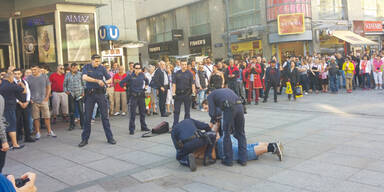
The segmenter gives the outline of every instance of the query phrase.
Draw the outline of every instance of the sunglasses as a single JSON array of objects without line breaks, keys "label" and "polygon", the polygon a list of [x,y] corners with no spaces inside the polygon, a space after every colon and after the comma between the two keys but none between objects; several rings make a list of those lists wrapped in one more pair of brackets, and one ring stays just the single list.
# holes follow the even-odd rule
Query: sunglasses
[{"label": "sunglasses", "polygon": [[140,68],[134,68],[137,69],[142,69]]}]

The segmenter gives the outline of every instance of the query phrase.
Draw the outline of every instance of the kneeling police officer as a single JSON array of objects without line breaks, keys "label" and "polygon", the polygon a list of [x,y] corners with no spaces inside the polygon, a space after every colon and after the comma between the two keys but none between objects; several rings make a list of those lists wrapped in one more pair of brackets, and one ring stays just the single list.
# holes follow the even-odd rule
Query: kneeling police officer
[{"label": "kneeling police officer", "polygon": [[129,131],[130,135],[134,135],[135,125],[135,121],[136,111],[137,105],[139,108],[141,128],[142,131],[149,131],[146,124],[145,119],[146,114],[145,97],[145,91],[148,87],[149,82],[148,81],[143,72],[140,64],[136,63],[135,65],[134,63],[134,72],[130,74],[126,74],[128,75],[119,83],[122,88],[126,82],[129,86],[130,100],[129,98],[130,112],[130,116]]},{"label": "kneeling police officer", "polygon": [[215,163],[215,160],[212,159],[212,151],[216,141],[216,133],[213,131],[211,131],[211,127],[207,124],[193,119],[185,119],[174,126],[171,133],[171,137],[174,145],[176,149],[176,158],[182,165],[189,166],[192,172],[196,170],[196,164],[193,152],[202,147],[207,146],[204,157],[204,166],[209,165]]},{"label": "kneeling police officer", "polygon": [[211,125],[217,122],[219,117],[222,117],[223,122],[222,125],[222,131],[224,132],[219,135],[223,135],[224,157],[221,163],[227,166],[233,166],[233,157],[232,144],[230,136],[232,129],[234,137],[238,140],[238,152],[239,156],[238,163],[245,167],[247,160],[247,146],[244,128],[244,112],[241,98],[236,95],[231,89],[225,88],[217,89],[213,91],[208,95],[207,99],[202,102],[204,110],[209,111],[209,115],[211,118]]}]

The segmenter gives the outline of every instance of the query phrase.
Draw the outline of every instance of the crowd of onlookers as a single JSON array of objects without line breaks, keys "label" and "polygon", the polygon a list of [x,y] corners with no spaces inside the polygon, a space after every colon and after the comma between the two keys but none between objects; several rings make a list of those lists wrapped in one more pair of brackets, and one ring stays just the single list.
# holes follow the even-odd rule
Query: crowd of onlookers
[{"label": "crowd of onlookers", "polygon": [[[296,99],[296,95],[306,95],[310,93],[337,93],[345,88],[348,93],[357,88],[365,90],[372,89],[382,89],[384,51],[370,54],[366,52],[359,55],[350,55],[342,56],[339,52],[332,55],[294,56],[287,57],[280,64],[275,56],[268,60],[259,56],[250,58],[246,56],[241,59],[218,60],[214,62],[208,57],[199,62],[192,60],[188,61],[188,70],[195,76],[196,95],[192,95],[192,108],[202,110],[202,104],[211,90],[226,87],[231,89],[242,98],[245,104],[259,104],[259,99],[267,102],[270,89],[274,89],[274,101],[277,102],[277,95],[286,93],[289,100]],[[81,70],[79,64],[70,65],[58,65],[55,71],[51,72],[46,68],[36,65],[28,69],[23,70],[12,67],[1,72],[0,94],[5,98],[5,107],[4,116],[9,125],[7,129],[8,136],[11,142],[11,148],[18,149],[24,147],[17,142],[24,138],[25,142],[33,142],[41,137],[40,128],[42,126],[47,129],[48,136],[57,137],[51,128],[51,124],[55,124],[59,115],[66,122],[70,121],[70,130],[75,128],[75,123],[82,127],[78,120],[83,114],[82,99],[85,85],[81,78]],[[147,116],[158,115],[161,107],[166,108],[166,114],[160,114],[165,117],[171,114],[173,110],[172,86],[169,86],[165,100],[165,106],[159,106],[159,89],[152,78],[157,71],[165,74],[168,79],[167,84],[172,85],[172,74],[181,69],[179,60],[172,61],[160,61],[155,65],[144,66],[143,71],[150,84],[150,88],[146,89],[146,100]],[[129,106],[129,94],[128,85],[120,86],[119,82],[132,72],[134,63],[130,62],[127,69],[117,63],[111,64],[104,62],[104,66],[113,80],[107,87],[106,96],[108,100],[110,116],[127,115]],[[94,121],[98,111],[96,105],[92,118]]]}]

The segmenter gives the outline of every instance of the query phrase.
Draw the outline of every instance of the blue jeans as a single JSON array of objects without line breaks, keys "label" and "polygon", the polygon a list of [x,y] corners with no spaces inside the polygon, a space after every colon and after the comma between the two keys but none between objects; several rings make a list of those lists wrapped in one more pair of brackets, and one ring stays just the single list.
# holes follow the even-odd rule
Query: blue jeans
[{"label": "blue jeans", "polygon": [[365,73],[363,74],[362,75],[362,82],[363,88],[370,88],[370,74],[369,73]]},{"label": "blue jeans", "polygon": [[[341,86],[345,87],[346,85],[346,81],[345,74],[344,70],[339,70],[339,74],[337,80],[338,80],[337,82],[337,86],[341,89],[342,87]],[[342,81],[342,86],[340,83],[341,79]]]},{"label": "blue jeans", "polygon": [[329,75],[330,87],[331,91],[333,92],[337,92],[338,90],[338,85],[337,87],[338,82],[337,75]]},{"label": "blue jeans", "polygon": [[[259,145],[259,143],[257,142],[252,144],[247,144],[247,159],[250,160],[257,160],[258,158],[257,154],[255,152],[254,147]],[[233,152],[233,160],[237,161],[238,159],[239,161],[238,146],[238,142],[236,138],[231,135],[232,148]],[[223,137],[219,139],[217,143],[217,154],[219,159],[221,159],[224,157],[223,142]]]},{"label": "blue jeans", "polygon": [[197,98],[200,111],[202,108],[202,103],[205,99],[206,94],[206,90],[200,90],[198,93],[198,97]]},{"label": "blue jeans", "polygon": [[300,80],[301,84],[303,87],[303,91],[308,92],[309,90],[309,81],[308,76],[307,74],[303,74],[301,75],[300,76]]}]

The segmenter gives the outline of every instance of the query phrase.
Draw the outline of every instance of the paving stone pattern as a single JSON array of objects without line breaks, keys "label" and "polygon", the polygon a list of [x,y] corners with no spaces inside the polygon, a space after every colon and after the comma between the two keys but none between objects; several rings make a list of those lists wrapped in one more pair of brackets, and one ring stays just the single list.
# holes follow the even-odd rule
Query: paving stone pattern
[{"label": "paving stone pattern", "polygon": [[[93,124],[89,145],[79,149],[77,145],[80,141],[81,130],[67,131],[67,125],[60,122],[54,126],[58,136],[56,139],[48,138],[43,129],[41,141],[27,145],[21,150],[8,152],[4,173],[20,175],[28,171],[37,173],[37,187],[39,192],[70,192],[74,191],[83,192],[167,191],[176,192],[187,191],[191,192],[258,191],[274,191],[315,192],[319,191],[372,192],[384,191],[384,91],[355,91],[351,94],[341,93],[337,95],[329,94],[314,94],[289,102],[285,95],[279,97],[279,102],[247,106],[248,110],[246,117],[246,133],[248,143],[260,141],[269,142],[280,140],[285,146],[284,162],[279,162],[276,156],[269,154],[262,155],[259,160],[250,161],[245,168],[236,164],[232,167],[224,167],[218,162],[210,167],[203,167],[199,161],[197,172],[190,172],[188,168],[181,166],[175,159],[175,151],[169,134],[148,138],[140,138],[142,132],[138,131],[132,136],[128,134],[128,117],[111,117],[111,125],[117,142],[114,146],[107,144],[100,120]],[[165,118],[150,116],[147,120],[149,127],[153,127],[161,121],[166,120],[172,123],[172,116]],[[191,117],[208,122],[209,118],[207,113],[192,110]],[[138,117],[136,127],[140,127]]]}]

